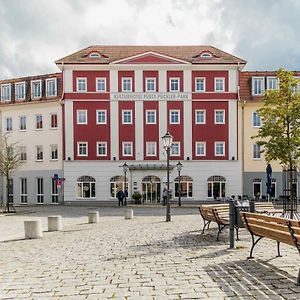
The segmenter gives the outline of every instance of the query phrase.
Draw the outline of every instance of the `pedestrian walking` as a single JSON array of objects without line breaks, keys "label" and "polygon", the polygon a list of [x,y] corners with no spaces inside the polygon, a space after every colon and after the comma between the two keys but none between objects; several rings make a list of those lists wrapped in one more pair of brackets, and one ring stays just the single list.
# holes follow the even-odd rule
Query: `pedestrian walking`
[{"label": "pedestrian walking", "polygon": [[163,194],[163,205],[165,206],[167,202],[168,193],[166,188],[164,188],[163,192],[162,196]]},{"label": "pedestrian walking", "polygon": [[116,198],[117,196],[118,201],[118,205],[120,206],[124,206],[124,202],[123,201],[125,197],[125,196],[124,192],[120,189],[117,193]]}]

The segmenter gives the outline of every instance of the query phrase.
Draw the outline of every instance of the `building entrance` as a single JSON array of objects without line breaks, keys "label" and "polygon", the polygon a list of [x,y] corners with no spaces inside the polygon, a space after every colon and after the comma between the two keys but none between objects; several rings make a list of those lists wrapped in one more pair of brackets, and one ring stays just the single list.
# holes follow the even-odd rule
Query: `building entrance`
[{"label": "building entrance", "polygon": [[161,201],[161,185],[160,178],[159,178],[156,176],[150,176],[143,177],[142,184],[143,202],[146,203],[160,203]]}]

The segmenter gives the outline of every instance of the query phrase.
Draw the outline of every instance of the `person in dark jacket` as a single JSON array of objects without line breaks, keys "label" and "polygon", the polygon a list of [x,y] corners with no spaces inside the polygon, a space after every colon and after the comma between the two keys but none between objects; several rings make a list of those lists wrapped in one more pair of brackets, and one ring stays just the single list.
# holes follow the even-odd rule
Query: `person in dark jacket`
[{"label": "person in dark jacket", "polygon": [[124,192],[120,189],[117,193],[116,197],[117,197],[119,202],[119,206],[123,206],[124,205],[123,201],[125,197],[125,196]]}]

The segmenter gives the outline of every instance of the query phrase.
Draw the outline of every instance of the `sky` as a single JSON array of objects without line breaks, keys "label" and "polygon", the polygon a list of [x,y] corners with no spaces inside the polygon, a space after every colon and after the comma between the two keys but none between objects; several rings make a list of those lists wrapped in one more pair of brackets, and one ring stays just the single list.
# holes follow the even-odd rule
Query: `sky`
[{"label": "sky", "polygon": [[91,45],[211,45],[246,60],[247,64],[245,70],[276,70],[281,67],[291,70],[300,70],[300,31],[298,26],[300,18],[300,0],[136,0],[0,0],[0,79],[11,78],[49,73],[59,71],[53,61]]}]

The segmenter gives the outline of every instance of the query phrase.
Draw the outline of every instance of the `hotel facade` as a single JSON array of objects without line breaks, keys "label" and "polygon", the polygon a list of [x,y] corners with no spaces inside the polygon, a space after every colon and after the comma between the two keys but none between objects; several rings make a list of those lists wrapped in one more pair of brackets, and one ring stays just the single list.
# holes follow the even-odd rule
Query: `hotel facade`
[{"label": "hotel facade", "polygon": [[[265,192],[263,187],[265,163],[263,159],[252,161],[249,146],[252,133],[251,118],[260,100],[246,97],[252,89],[252,73],[242,72],[246,61],[210,46],[92,46],[55,61],[61,73],[25,78],[1,81],[1,129],[4,134],[12,121],[12,141],[21,141],[28,154],[27,160],[14,172],[11,193],[14,203],[24,205],[24,182],[26,178],[27,204],[88,203],[116,203],[116,193],[119,188],[127,189],[129,198],[137,190],[143,195],[144,203],[159,203],[166,183],[166,155],[161,138],[168,130],[174,138],[170,158],[170,184],[173,200],[178,198],[178,175],[176,164],[181,161],[183,167],[180,178],[182,202],[246,194],[251,197],[258,191],[252,180],[261,178],[261,195]],[[25,82],[26,98],[20,101],[17,96],[20,82]],[[57,188],[53,179],[55,175],[65,179],[61,188]],[[41,96],[34,98],[35,84],[40,81]],[[20,129],[24,115],[29,120],[25,131]],[[129,168],[125,178],[122,166],[126,161]],[[52,118],[56,119],[56,128],[52,127]],[[41,118],[42,114],[42,128],[38,128]],[[54,77],[57,84],[49,83]],[[56,91],[49,94],[49,88]]]}]

